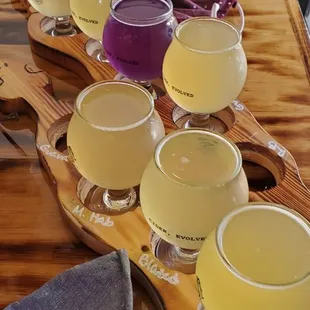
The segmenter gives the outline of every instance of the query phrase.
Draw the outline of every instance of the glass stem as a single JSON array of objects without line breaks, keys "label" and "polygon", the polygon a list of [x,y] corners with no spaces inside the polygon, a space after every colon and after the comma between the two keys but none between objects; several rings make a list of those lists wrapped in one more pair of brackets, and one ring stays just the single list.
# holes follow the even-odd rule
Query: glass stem
[{"label": "glass stem", "polygon": [[70,21],[70,16],[63,16],[61,17],[55,17],[55,35],[67,35],[72,33],[73,31],[73,27]]},{"label": "glass stem", "polygon": [[154,99],[157,99],[157,95],[155,90],[151,82],[149,81],[142,81],[134,80],[132,81],[140,85],[150,92]]},{"label": "glass stem", "polygon": [[197,259],[199,254],[199,250],[194,250],[181,248],[176,246],[173,246],[170,248],[169,259],[173,264],[173,266],[177,266],[177,269],[182,270],[182,272],[187,274],[191,274],[195,273]]},{"label": "glass stem", "polygon": [[194,250],[186,249],[175,246],[174,249],[175,258],[179,259],[184,262],[185,261],[195,263],[197,259],[199,254],[199,250]]},{"label": "glass stem", "polygon": [[151,87],[152,87],[152,85],[150,81],[144,81],[134,80],[135,83],[139,84],[144,87],[146,88]]},{"label": "glass stem", "polygon": [[125,199],[127,198],[129,193],[130,193],[131,189],[119,190],[114,190],[108,189],[107,191],[111,199],[116,200],[120,200]]},{"label": "glass stem", "polygon": [[99,41],[100,45],[101,43],[102,49],[101,47],[100,51],[97,56],[97,60],[101,62],[108,62],[108,61],[105,54],[105,50],[104,50],[102,41]]},{"label": "glass stem", "polygon": [[103,196],[103,200],[108,210],[113,211],[125,211],[129,209],[135,205],[137,199],[137,195],[134,189],[130,188],[131,189],[119,190],[114,190],[108,189],[104,192]]},{"label": "glass stem", "polygon": [[192,113],[190,118],[188,122],[188,126],[186,127],[198,127],[202,128],[209,127],[208,125],[210,125],[210,114],[204,114],[196,113]]}]

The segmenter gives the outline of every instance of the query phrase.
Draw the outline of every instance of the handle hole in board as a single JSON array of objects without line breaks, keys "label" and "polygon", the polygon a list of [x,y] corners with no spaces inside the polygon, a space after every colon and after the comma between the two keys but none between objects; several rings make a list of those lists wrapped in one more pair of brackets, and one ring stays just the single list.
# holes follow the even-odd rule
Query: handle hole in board
[{"label": "handle hole in board", "polygon": [[72,114],[68,114],[54,122],[49,129],[47,133],[47,136],[51,146],[57,150],[59,152],[63,154],[68,155],[67,144],[67,132],[69,123],[72,116]]},{"label": "handle hole in board", "polygon": [[68,154],[67,145],[67,133],[64,133],[56,142],[55,149],[62,153],[67,155]]},{"label": "handle hole in board", "polygon": [[283,160],[278,156],[272,153],[267,147],[260,145],[245,142],[241,143],[236,143],[242,153],[243,163],[243,167],[247,177],[249,185],[250,191],[254,192],[268,190],[279,185],[284,178],[285,174],[285,166]]}]

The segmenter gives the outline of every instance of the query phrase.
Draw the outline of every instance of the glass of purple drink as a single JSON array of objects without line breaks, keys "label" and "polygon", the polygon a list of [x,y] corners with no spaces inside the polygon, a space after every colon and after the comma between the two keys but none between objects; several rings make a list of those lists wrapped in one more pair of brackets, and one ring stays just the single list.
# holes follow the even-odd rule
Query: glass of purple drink
[{"label": "glass of purple drink", "polygon": [[173,5],[171,0],[112,0],[110,15],[105,26],[103,36],[103,43],[106,55],[110,63],[119,73],[116,78],[121,79],[127,78],[145,87],[156,97],[156,94],[152,86],[150,81],[162,76],[162,67],[164,56],[172,40],[173,30],[177,27],[177,22],[173,14]]}]

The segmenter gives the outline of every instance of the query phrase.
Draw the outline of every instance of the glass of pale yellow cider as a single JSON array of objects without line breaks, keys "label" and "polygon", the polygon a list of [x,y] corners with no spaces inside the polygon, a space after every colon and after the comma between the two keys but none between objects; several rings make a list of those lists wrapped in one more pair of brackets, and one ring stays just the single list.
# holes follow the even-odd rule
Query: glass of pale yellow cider
[{"label": "glass of pale yellow cider", "polygon": [[217,133],[203,129],[182,129],[174,132],[165,137],[156,147],[155,154],[148,165],[143,175],[140,187],[140,198],[142,210],[147,221],[154,232],[161,238],[155,246],[158,259],[171,268],[186,273],[194,273],[196,261],[199,250],[207,236],[218,224],[224,215],[228,213],[237,206],[248,202],[249,194],[247,179],[243,170],[241,154],[236,145],[225,137]]},{"label": "glass of pale yellow cider", "polygon": [[259,203],[252,203],[236,209],[224,217],[219,225],[209,236],[203,245],[198,258],[196,273],[198,289],[201,301],[206,310],[238,310],[242,309],[257,310],[310,310],[310,223],[295,211],[285,207],[265,202]]},{"label": "glass of pale yellow cider", "polygon": [[67,135],[69,157],[82,176],[90,182],[105,190],[99,201],[88,202],[95,205],[98,212],[115,211],[124,211],[130,208],[135,204],[137,195],[133,187],[139,185],[143,172],[154,152],[156,146],[166,133],[160,117],[154,108],[154,101],[150,93],[141,86],[133,83],[122,81],[104,81],[93,84],[82,91],[76,99],[75,110],[70,122]]},{"label": "glass of pale yellow cider", "polygon": [[72,36],[77,34],[77,33],[70,21],[71,13],[70,5],[69,4],[69,0],[28,0],[31,6],[40,13],[45,16],[54,19],[55,23],[53,27],[47,29],[45,32],[53,36]]},{"label": "glass of pale yellow cider", "polygon": [[89,0],[85,1],[77,0],[70,0],[70,5],[73,19],[82,32],[86,34],[90,38],[87,42],[85,48],[89,56],[91,56],[101,62],[108,62],[103,48],[102,41],[103,29],[110,12],[110,0]]},{"label": "glass of pale yellow cider", "polygon": [[232,103],[239,95],[245,83],[247,72],[247,60],[241,42],[242,36],[239,30],[229,22],[219,19],[204,16],[195,18],[188,19],[179,24],[175,30],[173,40],[166,53],[163,65],[163,78],[166,89],[168,93],[175,103],[181,108],[189,112],[182,126],[187,127],[194,127],[205,128],[216,131],[216,120],[210,117],[211,114],[222,110]]}]

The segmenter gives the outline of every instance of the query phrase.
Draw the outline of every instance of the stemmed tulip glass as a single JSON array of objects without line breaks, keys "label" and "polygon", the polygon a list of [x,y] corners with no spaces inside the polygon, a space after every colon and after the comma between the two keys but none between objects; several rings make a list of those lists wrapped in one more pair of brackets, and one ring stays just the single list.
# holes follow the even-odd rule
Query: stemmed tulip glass
[{"label": "stemmed tulip glass", "polygon": [[48,17],[54,19],[55,25],[47,30],[47,33],[53,36],[72,36],[77,33],[70,21],[71,13],[70,5],[69,4],[69,0],[29,0],[29,2],[33,8],[43,15]]},{"label": "stemmed tulip glass", "polygon": [[173,6],[171,0],[160,0],[156,1],[150,0],[112,0],[110,15],[104,29],[103,42],[107,57],[110,63],[118,72],[116,79],[129,79],[141,85],[146,88],[156,97],[156,93],[150,81],[162,76],[162,67],[163,59],[167,49],[171,42],[173,31],[177,24],[176,20],[173,14]]},{"label": "stemmed tulip glass", "polygon": [[242,161],[240,151],[230,140],[214,132],[202,129],[186,129],[172,132],[160,142],[155,150],[155,154],[144,172],[140,187],[140,197],[142,210],[147,221],[151,228],[160,238],[153,234],[156,242],[152,239],[153,248],[158,259],[171,268],[187,273],[194,273],[198,253],[201,246],[208,235],[218,224],[223,216],[238,205],[248,202],[249,192],[247,180],[242,167]]},{"label": "stemmed tulip glass", "polygon": [[237,98],[245,83],[247,72],[247,62],[245,54],[241,44],[241,33],[235,26],[226,21],[215,18],[203,16],[186,20],[179,24],[175,30],[173,40],[166,53],[163,65],[163,79],[167,92],[177,105],[188,113],[181,125],[183,127],[200,127],[215,130],[216,125],[210,115],[225,108]]},{"label": "stemmed tulip glass", "polygon": [[70,4],[73,18],[75,22],[84,34],[91,38],[87,41],[85,48],[87,53],[101,62],[107,62],[104,50],[102,44],[102,37],[104,26],[109,15],[110,9],[110,0],[89,0],[85,1],[77,0],[70,0]]},{"label": "stemmed tulip glass", "polygon": [[67,136],[69,157],[82,176],[97,187],[89,199],[88,206],[97,212],[123,212],[135,205],[137,195],[133,187],[139,185],[143,172],[154,151],[157,144],[164,136],[164,127],[159,115],[154,109],[154,101],[149,92],[139,85],[123,81],[103,81],[90,86],[81,92],[76,101],[75,110],[70,122]]},{"label": "stemmed tulip glass", "polygon": [[196,271],[198,292],[202,303],[205,309],[219,310],[224,309],[237,310],[241,309],[262,310],[273,310],[277,309],[286,310],[305,310],[310,309],[310,300],[309,296],[310,288],[310,223],[298,213],[286,207],[264,202],[248,204],[234,210],[225,216],[217,227],[208,237],[201,249],[198,259]]}]

